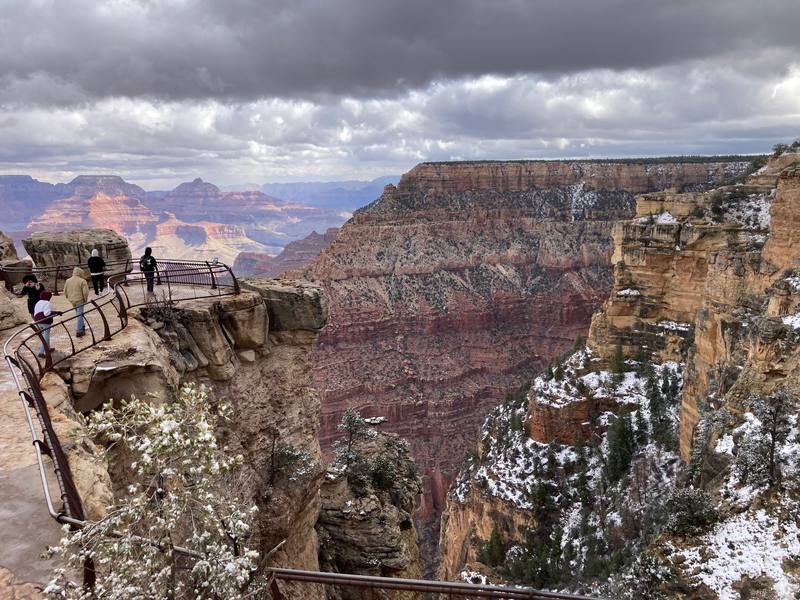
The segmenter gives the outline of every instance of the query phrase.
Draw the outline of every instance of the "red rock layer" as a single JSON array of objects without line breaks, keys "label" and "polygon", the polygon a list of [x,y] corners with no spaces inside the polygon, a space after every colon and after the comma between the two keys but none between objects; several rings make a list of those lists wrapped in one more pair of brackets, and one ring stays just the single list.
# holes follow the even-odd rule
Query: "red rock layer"
[{"label": "red rock layer", "polygon": [[404,176],[397,188],[388,185],[381,199],[358,212],[340,231],[337,241],[302,273],[322,283],[330,300],[330,318],[317,343],[315,377],[322,394],[321,442],[327,447],[336,436],[336,424],[345,409],[354,405],[368,415],[387,415],[390,429],[408,438],[427,483],[420,513],[433,527],[444,504],[446,489],[473,443],[485,413],[509,392],[528,381],[547,362],[570,347],[577,335],[585,335],[591,315],[611,290],[612,222],[633,216],[633,194],[666,186],[688,189],[721,182],[742,172],[745,163],[671,163],[659,164],[510,162],[488,163],[421,164]]}]

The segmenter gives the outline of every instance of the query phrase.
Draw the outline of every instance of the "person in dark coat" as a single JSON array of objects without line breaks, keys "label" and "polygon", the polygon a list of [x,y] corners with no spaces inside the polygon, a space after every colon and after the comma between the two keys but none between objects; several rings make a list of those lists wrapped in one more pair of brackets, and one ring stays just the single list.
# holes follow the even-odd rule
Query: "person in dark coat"
[{"label": "person in dark coat", "polygon": [[40,295],[45,289],[44,285],[38,282],[38,280],[34,274],[28,274],[23,277],[23,287],[19,296],[27,296],[27,306],[29,314],[33,317],[34,316],[36,303],[40,300]]},{"label": "person in dark coat", "polygon": [[154,280],[157,267],[157,261],[152,255],[152,248],[147,247],[143,256],[140,258],[139,265],[141,271],[145,276],[147,284],[147,293],[153,293]]},{"label": "person in dark coat", "polygon": [[96,249],[92,249],[91,256],[88,260],[88,266],[95,295],[98,295],[105,290],[105,279],[104,275],[105,265],[103,258],[99,256],[99,251]]}]

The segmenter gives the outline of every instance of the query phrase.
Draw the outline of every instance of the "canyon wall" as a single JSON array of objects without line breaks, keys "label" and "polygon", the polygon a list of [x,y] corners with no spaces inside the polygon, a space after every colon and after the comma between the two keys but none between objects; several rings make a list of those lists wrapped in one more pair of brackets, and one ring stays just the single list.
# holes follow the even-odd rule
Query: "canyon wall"
[{"label": "canyon wall", "polygon": [[426,481],[419,516],[425,524],[421,537],[428,566],[432,565],[439,512],[445,505],[445,495],[487,411],[513,390],[532,379],[549,361],[571,347],[576,337],[584,335],[592,313],[607,296],[612,284],[611,260],[613,223],[634,215],[634,195],[669,188],[690,192],[731,181],[747,169],[749,162],[521,162],[423,163],[402,177],[397,187],[388,185],[380,199],[355,213],[330,248],[299,274],[322,284],[329,299],[331,316],[315,347],[315,378],[322,395],[321,442],[327,448],[346,407],[357,407],[368,415],[385,415],[390,429],[407,438]]},{"label": "canyon wall", "polygon": [[[789,422],[794,424],[800,390],[800,294],[798,229],[800,214],[800,154],[778,156],[741,183],[701,191],[645,193],[637,198],[635,218],[614,225],[613,282],[606,301],[593,317],[586,346],[555,362],[553,369],[535,378],[529,392],[511,397],[484,421],[476,446],[451,491],[442,523],[440,576],[452,579],[480,572],[494,580],[553,586],[617,597],[620,580],[635,597],[652,597],[643,591],[644,570],[615,581],[619,571],[646,554],[662,568],[662,579],[649,591],[673,598],[725,598],[754,593],[756,589],[787,597],[799,588],[788,555],[795,534],[771,526],[796,499],[796,449],[792,438],[776,451],[786,459],[785,482],[773,487],[749,484],[736,462],[760,427],[752,409],[753,396],[786,391],[790,397]],[[664,500],[685,487],[704,488],[719,522],[678,536],[658,518]],[[631,457],[622,475],[611,472],[613,438],[610,429],[625,419],[632,438]],[[496,535],[503,559],[490,565],[485,543]],[[550,561],[553,552],[570,567],[561,573]],[[765,573],[763,565],[772,560],[776,567]],[[745,553],[749,561],[736,562]]]}]

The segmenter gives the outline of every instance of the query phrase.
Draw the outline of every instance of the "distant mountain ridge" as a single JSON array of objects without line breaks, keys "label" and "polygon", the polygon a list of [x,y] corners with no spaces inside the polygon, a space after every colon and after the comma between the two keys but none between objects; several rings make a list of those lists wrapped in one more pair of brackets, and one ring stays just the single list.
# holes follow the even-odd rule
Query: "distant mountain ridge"
[{"label": "distant mountain ridge", "polygon": [[40,181],[26,175],[0,175],[0,205],[3,209],[2,227],[16,242],[34,231],[52,231],[98,227],[111,228],[127,238],[135,253],[150,245],[159,255],[177,258],[219,259],[232,264],[241,251],[276,255],[290,242],[303,239],[314,231],[324,231],[340,226],[352,213],[335,207],[316,206],[295,200],[280,199],[258,190],[224,191],[217,186],[200,178],[182,183],[171,190],[150,192],[115,175],[79,175],[69,182],[53,184]]},{"label": "distant mountain ridge", "polygon": [[267,183],[261,186],[261,192],[289,201],[297,201],[313,206],[333,208],[351,212],[380,197],[386,184],[397,184],[401,177],[392,175],[379,177],[370,181],[349,180],[345,181],[315,182]]}]

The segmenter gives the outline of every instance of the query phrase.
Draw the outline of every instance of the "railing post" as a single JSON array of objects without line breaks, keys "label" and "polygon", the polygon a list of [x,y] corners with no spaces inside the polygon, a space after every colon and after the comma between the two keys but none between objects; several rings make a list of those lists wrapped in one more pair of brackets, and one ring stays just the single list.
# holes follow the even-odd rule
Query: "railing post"
[{"label": "railing post", "polygon": [[211,289],[217,289],[217,285],[215,276],[214,271],[211,265],[208,261],[204,261],[210,273],[212,282]]},{"label": "railing post", "polygon": [[58,288],[58,279],[60,271],[60,266],[57,266],[56,269],[53,294],[55,295],[59,295]]},{"label": "railing post", "polygon": [[111,340],[111,335],[109,325],[105,315],[94,299],[90,301],[100,315],[103,324],[104,330],[104,341],[108,341]]},{"label": "railing post", "polygon": [[231,267],[230,267],[226,265],[226,267],[230,274],[232,278],[233,282],[234,294],[236,295],[240,294],[240,287],[237,279]]}]

